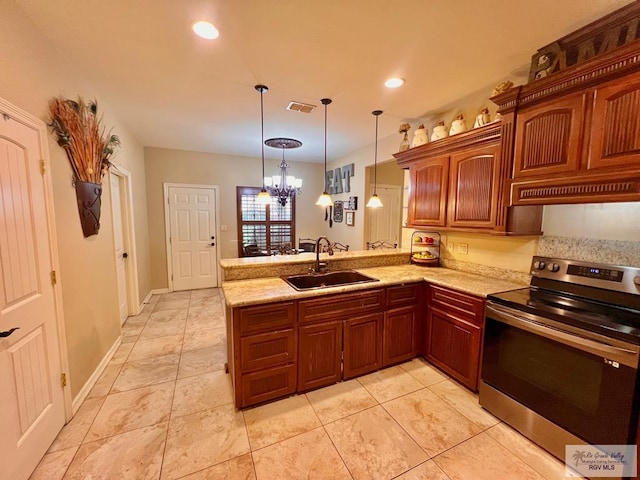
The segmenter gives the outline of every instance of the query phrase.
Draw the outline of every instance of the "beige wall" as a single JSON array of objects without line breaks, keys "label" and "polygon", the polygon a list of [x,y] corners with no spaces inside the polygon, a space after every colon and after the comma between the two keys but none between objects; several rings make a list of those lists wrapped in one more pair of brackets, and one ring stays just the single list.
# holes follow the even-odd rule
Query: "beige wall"
[{"label": "beige wall", "polygon": [[[168,287],[164,200],[164,183],[178,183],[216,185],[220,187],[220,225],[226,225],[228,231],[220,233],[218,244],[221,251],[221,258],[234,258],[238,256],[236,196],[236,186],[261,186],[261,164],[259,158],[244,157],[156,148],[144,148],[145,157],[149,214],[149,236],[150,240],[152,289],[164,288]],[[296,236],[315,238],[323,233],[323,213],[320,208],[314,205],[323,185],[323,165],[304,163],[287,160],[290,173],[303,179],[302,193],[296,197]],[[265,161],[265,174],[272,175],[278,172],[279,160],[269,159]]]},{"label": "beige wall", "polygon": [[[74,190],[71,185],[71,169],[64,153],[49,135],[49,149],[60,265],[59,282],[61,289],[70,368],[69,377],[73,397],[78,393],[120,334],[112,226],[108,180],[105,184],[100,234],[86,239],[82,237]],[[26,15],[11,2],[0,2],[0,48],[1,56],[0,95],[8,101],[39,118],[46,120],[48,99],[57,95],[75,97],[79,94],[88,99],[97,98],[106,124],[114,127],[113,132],[121,136],[123,146],[113,161],[123,164],[133,175],[137,230],[138,276],[142,298],[148,291],[148,249],[146,243],[146,201],[142,149],[113,115],[105,98],[53,48],[47,38],[43,37]]]}]

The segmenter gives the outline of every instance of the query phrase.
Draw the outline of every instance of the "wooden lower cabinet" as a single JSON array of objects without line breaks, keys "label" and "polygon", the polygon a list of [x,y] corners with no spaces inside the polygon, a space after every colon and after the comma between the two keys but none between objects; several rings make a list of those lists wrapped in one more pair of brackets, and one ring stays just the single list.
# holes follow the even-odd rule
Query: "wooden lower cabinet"
[{"label": "wooden lower cabinet", "polygon": [[482,328],[452,314],[430,306],[427,313],[427,326],[425,351],[428,360],[472,390],[477,391],[478,376],[480,357],[480,348],[482,337]]},{"label": "wooden lower cabinet", "polygon": [[[235,392],[235,403],[238,408],[245,408],[296,393],[312,390],[376,371],[385,366],[408,360],[416,356],[422,348],[419,341],[423,331],[423,310],[425,287],[422,281],[380,288],[281,302],[240,307],[227,310],[227,318],[233,321],[227,325],[229,352],[229,365]],[[449,297],[438,290],[438,299],[450,301]]]},{"label": "wooden lower cabinet", "polygon": [[383,366],[386,366],[414,358],[417,354],[418,346],[418,310],[415,305],[406,307],[398,308],[385,312],[383,333]]},{"label": "wooden lower cabinet", "polygon": [[342,344],[342,321],[333,321],[316,324],[299,326],[298,386],[298,391],[305,391],[339,382],[341,378]]},{"label": "wooden lower cabinet", "polygon": [[344,321],[343,354],[343,379],[349,379],[378,370],[382,367],[383,313],[373,313]]},{"label": "wooden lower cabinet", "polygon": [[227,312],[228,318],[232,318],[232,325],[228,325],[227,331],[231,336],[228,340],[229,350],[229,365],[235,392],[235,400],[237,408],[242,408],[295,393],[297,386],[297,351],[298,345],[295,302],[277,302],[269,304],[249,306],[232,309]]}]

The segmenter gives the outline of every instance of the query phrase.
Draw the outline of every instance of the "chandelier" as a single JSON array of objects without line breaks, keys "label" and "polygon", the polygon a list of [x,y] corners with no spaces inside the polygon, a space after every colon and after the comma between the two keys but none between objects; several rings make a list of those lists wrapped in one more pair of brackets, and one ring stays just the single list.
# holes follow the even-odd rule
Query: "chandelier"
[{"label": "chandelier", "polygon": [[269,177],[264,176],[264,184],[266,189],[271,196],[277,198],[279,204],[283,207],[286,205],[288,199],[293,197],[301,191],[302,179],[300,179],[288,174],[288,165],[285,160],[284,153],[286,149],[298,148],[302,146],[302,142],[289,138],[272,138],[264,141],[264,144],[270,147],[282,149],[282,161],[280,165],[280,174]]}]

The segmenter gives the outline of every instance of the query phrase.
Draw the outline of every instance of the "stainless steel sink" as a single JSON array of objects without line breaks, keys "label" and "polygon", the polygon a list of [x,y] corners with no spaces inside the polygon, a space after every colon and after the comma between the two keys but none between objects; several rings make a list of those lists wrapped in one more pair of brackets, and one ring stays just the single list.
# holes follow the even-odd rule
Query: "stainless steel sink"
[{"label": "stainless steel sink", "polygon": [[338,271],[321,274],[313,274],[286,276],[281,277],[294,288],[299,291],[313,289],[323,288],[360,283],[375,282],[378,280],[352,270]]}]

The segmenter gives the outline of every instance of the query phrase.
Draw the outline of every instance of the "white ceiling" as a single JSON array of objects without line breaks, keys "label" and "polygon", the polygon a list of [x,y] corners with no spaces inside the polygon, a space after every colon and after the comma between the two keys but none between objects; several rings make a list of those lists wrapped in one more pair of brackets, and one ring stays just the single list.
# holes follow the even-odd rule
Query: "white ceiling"
[{"label": "white ceiling", "polygon": [[[489,92],[504,79],[525,83],[531,55],[544,45],[624,5],[628,0],[167,0],[15,0],[63,55],[82,70],[123,122],[144,146],[255,156],[260,156],[259,96],[253,86],[262,82],[270,88],[265,95],[265,137],[286,136],[301,140],[304,146],[287,154],[288,160],[321,162],[323,157],[323,111],[319,99],[326,97],[334,99],[328,110],[329,161],[373,142],[375,120],[370,111],[381,108],[380,137],[396,134],[399,123],[417,120],[477,91]],[[192,22],[206,18],[218,27],[221,36],[215,41],[201,40],[190,31]],[[284,110],[291,99],[319,106],[312,114],[303,114]],[[386,89],[382,82],[391,75],[406,78],[406,86],[395,90]],[[269,158],[279,158],[279,152],[266,148]]]}]

